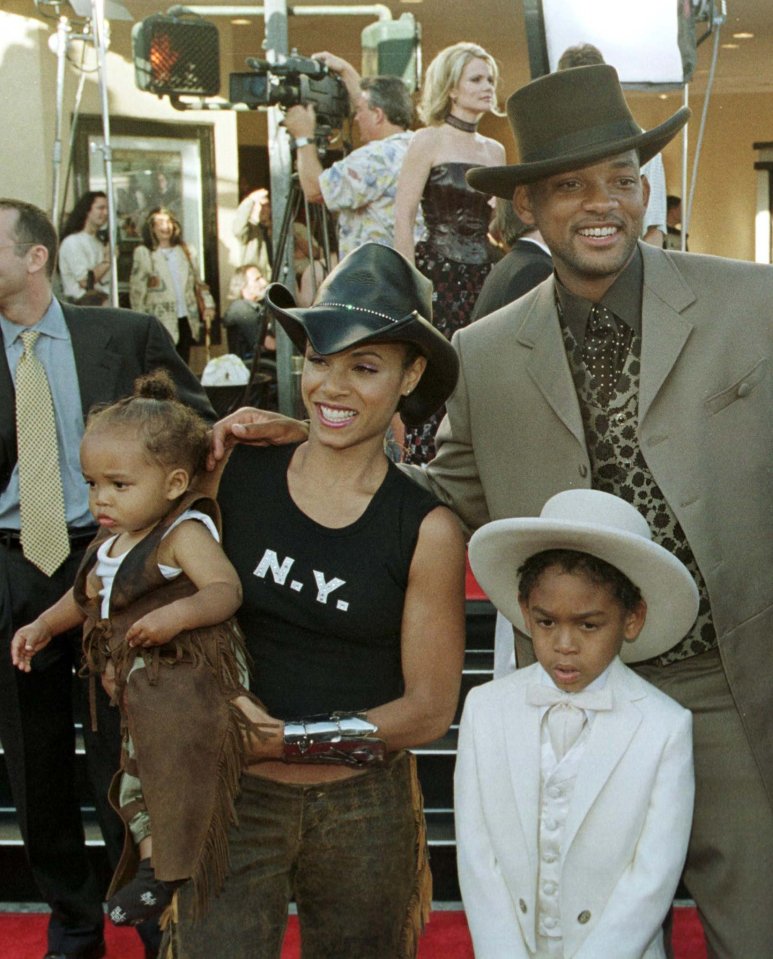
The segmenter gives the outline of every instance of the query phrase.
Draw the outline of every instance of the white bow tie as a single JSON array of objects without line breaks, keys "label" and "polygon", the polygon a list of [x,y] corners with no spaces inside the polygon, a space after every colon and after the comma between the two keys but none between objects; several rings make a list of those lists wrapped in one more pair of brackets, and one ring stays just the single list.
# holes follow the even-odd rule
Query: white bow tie
[{"label": "white bow tie", "polygon": [[587,721],[585,710],[601,711],[612,709],[612,697],[608,688],[596,690],[583,690],[576,693],[568,693],[556,688],[540,684],[531,684],[527,691],[527,701],[532,705],[550,707],[546,715],[548,732],[555,756],[559,762],[578,739]]},{"label": "white bow tie", "polygon": [[530,705],[541,706],[553,706],[560,703],[584,710],[604,711],[612,709],[612,698],[610,690],[606,687],[596,690],[582,690],[576,693],[569,693],[554,687],[538,683],[532,683],[527,690],[527,701]]}]

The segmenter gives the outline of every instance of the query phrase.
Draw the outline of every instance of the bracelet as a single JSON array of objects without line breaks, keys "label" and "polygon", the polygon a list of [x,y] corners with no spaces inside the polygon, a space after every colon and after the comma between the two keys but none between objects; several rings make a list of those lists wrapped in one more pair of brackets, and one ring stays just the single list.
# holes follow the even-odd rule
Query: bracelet
[{"label": "bracelet", "polygon": [[335,712],[327,716],[317,716],[284,723],[284,746],[282,758],[284,762],[327,763],[367,766],[383,762],[386,754],[386,744],[376,737],[378,727],[357,713]]},{"label": "bracelet", "polygon": [[290,148],[296,150],[304,146],[315,143],[314,137],[302,136],[290,140]]}]

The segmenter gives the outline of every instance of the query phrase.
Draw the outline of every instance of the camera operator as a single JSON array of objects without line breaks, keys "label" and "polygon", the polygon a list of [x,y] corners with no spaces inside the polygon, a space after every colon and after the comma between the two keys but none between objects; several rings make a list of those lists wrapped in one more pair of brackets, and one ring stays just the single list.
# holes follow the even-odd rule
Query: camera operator
[{"label": "camera operator", "polygon": [[328,210],[338,213],[338,245],[341,258],[370,240],[393,246],[395,212],[394,205],[397,182],[404,157],[412,137],[409,127],[413,116],[413,107],[409,93],[400,77],[386,76],[361,78],[353,66],[341,58],[326,52],[313,55],[342,80],[347,90],[363,145],[327,169],[323,169],[317,150],[315,110],[313,104],[296,105],[287,109],[284,124],[294,141],[300,185],[309,202],[324,203]]},{"label": "camera operator", "polygon": [[108,206],[106,194],[101,191],[89,191],[78,199],[62,230],[58,262],[64,296],[71,302],[78,302],[82,304],[105,302],[110,295],[110,263],[108,246],[101,234],[108,222]]}]

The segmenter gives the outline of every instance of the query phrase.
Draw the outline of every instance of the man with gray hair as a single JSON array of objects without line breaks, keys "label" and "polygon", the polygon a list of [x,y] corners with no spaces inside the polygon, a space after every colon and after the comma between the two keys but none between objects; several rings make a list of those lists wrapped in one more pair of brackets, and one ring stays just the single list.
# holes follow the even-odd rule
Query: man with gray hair
[{"label": "man with gray hair", "polygon": [[361,78],[352,65],[333,54],[322,52],[313,56],[325,63],[331,72],[339,75],[347,89],[363,145],[324,170],[317,151],[315,110],[312,104],[294,106],[287,111],[284,124],[294,142],[299,182],[309,202],[324,203],[329,210],[338,214],[338,245],[341,258],[370,240],[393,246],[395,211],[394,204],[398,177],[412,136],[408,129],[412,120],[413,108],[410,96],[402,80],[393,76]]}]

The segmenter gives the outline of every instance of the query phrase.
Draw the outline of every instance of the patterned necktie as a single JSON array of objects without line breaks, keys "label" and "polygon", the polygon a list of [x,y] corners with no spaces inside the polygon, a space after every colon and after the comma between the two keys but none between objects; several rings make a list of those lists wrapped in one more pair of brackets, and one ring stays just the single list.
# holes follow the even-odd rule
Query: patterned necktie
[{"label": "patterned necktie", "polygon": [[531,684],[527,691],[527,700],[530,705],[550,707],[546,715],[548,732],[556,758],[560,761],[577,740],[587,720],[585,710],[603,711],[612,709],[612,699],[610,691],[606,688],[598,690],[585,690],[572,694],[566,693],[559,689],[541,684]]},{"label": "patterned necktie", "polygon": [[46,371],[33,351],[40,332],[28,330],[20,334],[25,349],[16,369],[16,428],[17,432],[21,531],[21,544],[25,558],[50,577],[70,554],[59,460],[54,409]]},{"label": "patterned necktie", "polygon": [[591,389],[598,393],[602,401],[608,401],[615,391],[625,360],[625,353],[623,349],[625,339],[612,312],[602,305],[594,305],[589,315],[583,347],[583,357],[588,371],[591,377]]}]

